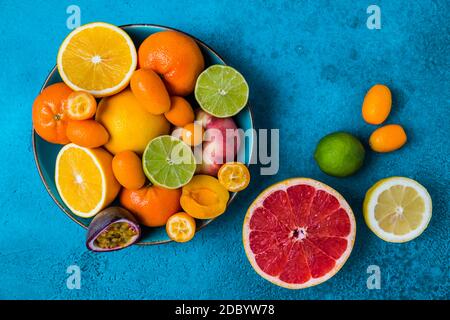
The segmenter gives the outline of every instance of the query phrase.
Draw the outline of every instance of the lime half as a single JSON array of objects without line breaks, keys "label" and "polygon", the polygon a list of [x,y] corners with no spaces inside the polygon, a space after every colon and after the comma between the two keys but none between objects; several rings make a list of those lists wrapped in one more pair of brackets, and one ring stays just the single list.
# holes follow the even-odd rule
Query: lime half
[{"label": "lime half", "polygon": [[214,116],[222,118],[233,116],[243,109],[247,103],[249,94],[249,88],[247,83],[243,76],[238,71],[231,67],[220,65],[212,65],[201,73],[197,80],[195,88],[195,97],[201,108]]},{"label": "lime half", "polygon": [[179,139],[168,135],[164,135],[153,139],[148,144],[143,154],[142,160],[144,173],[153,184],[170,189],[180,188],[189,182],[192,178],[196,169],[196,162],[192,151],[190,147]]}]

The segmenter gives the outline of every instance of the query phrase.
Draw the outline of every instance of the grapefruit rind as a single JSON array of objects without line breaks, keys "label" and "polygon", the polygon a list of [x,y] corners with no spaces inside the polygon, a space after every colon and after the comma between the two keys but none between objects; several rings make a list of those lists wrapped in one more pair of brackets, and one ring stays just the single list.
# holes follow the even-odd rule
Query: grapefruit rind
[{"label": "grapefruit rind", "polygon": [[[429,194],[425,187],[424,187],[415,180],[404,177],[392,176],[394,177],[384,178],[376,183],[367,191],[363,205],[363,215],[366,223],[370,230],[381,239],[388,242],[399,243],[403,243],[414,239],[421,235],[428,225],[432,216],[432,202]],[[377,200],[382,192],[396,185],[400,185],[413,188],[424,199],[425,208],[421,224],[414,230],[404,235],[399,236],[392,233],[387,232],[380,227],[378,222],[375,218],[374,212]]]},{"label": "grapefruit rind", "polygon": [[[336,274],[342,267],[350,256],[354,244],[356,233],[356,223],[353,212],[349,205],[340,193],[327,185],[314,179],[306,178],[291,178],[272,185],[265,189],[253,202],[247,211],[243,225],[243,243],[246,255],[253,268],[261,277],[278,286],[290,289],[302,289],[318,285],[328,280]],[[312,278],[307,282],[299,284],[294,284],[285,282],[276,277],[269,275],[260,268],[256,261],[255,256],[250,248],[249,238],[250,230],[250,220],[254,209],[260,206],[269,194],[277,190],[287,190],[288,187],[297,185],[304,184],[309,185],[319,190],[323,190],[331,194],[338,200],[340,205],[347,213],[350,220],[351,229],[349,234],[346,238],[348,242],[346,250],[344,251],[339,259],[335,260],[336,263],[333,269],[323,276],[318,278]]]}]

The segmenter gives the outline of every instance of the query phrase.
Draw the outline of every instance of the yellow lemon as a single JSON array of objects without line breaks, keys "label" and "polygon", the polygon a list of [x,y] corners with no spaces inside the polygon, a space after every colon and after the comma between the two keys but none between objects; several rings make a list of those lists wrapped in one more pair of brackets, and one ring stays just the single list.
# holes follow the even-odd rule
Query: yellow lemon
[{"label": "yellow lemon", "polygon": [[78,146],[74,144],[68,144],[61,149],[57,157],[55,172],[55,180],[58,191],[63,201],[73,213],[81,217],[87,218],[92,217],[112,202],[115,198],[120,190],[120,186],[114,177],[112,170],[112,156],[105,150],[100,148],[94,149],[90,149]]},{"label": "yellow lemon", "polygon": [[379,237],[384,240],[390,242],[404,242],[409,241],[419,236],[426,228],[432,216],[432,201],[430,196],[426,189],[416,181],[405,177],[390,177],[379,181],[368,190],[366,194],[363,206],[363,212],[366,223],[371,230]]},{"label": "yellow lemon", "polygon": [[111,95],[121,91],[129,84],[132,75],[137,66],[137,54],[135,46],[128,34],[120,28],[110,24],[100,22],[96,22],[81,26],[73,30],[66,38],[60,47],[57,58],[57,64],[59,73],[63,81],[72,89],[76,91],[86,91],[97,97],[102,97]]},{"label": "yellow lemon", "polygon": [[146,147],[149,141],[158,136],[168,134],[170,129],[170,124],[163,115],[154,115],[148,112],[138,101],[131,91],[127,89],[113,96],[104,98],[100,101],[95,119],[102,124],[106,128],[110,135],[110,139],[105,146],[111,153],[116,154],[122,151],[129,150],[142,154]]}]

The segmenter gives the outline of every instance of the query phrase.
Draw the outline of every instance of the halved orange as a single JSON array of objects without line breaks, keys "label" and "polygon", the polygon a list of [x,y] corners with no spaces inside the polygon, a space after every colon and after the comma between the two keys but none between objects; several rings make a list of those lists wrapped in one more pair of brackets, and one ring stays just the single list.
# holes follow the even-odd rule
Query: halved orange
[{"label": "halved orange", "polygon": [[137,64],[137,54],[135,46],[128,34],[120,28],[113,25],[101,22],[87,24],[73,30],[63,42],[59,50],[57,60],[58,70],[64,82],[71,88],[76,91],[86,91],[97,97],[102,97],[112,95],[124,89],[129,83]]},{"label": "halved orange", "polygon": [[73,213],[81,217],[88,218],[95,215],[113,201],[119,192],[120,186],[113,174],[112,169],[112,156],[105,150],[100,148],[94,149],[90,149],[78,146],[74,144],[68,144],[61,149],[56,159],[55,178],[57,189],[63,201]]}]

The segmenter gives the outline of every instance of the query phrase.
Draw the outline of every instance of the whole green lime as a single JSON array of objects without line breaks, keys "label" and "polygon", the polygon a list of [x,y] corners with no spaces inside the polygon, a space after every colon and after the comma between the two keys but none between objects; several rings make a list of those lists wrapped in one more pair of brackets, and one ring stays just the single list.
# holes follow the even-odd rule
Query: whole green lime
[{"label": "whole green lime", "polygon": [[314,158],[322,171],[330,175],[338,177],[345,177],[354,174],[362,166],[365,155],[365,149],[359,140],[351,134],[344,132],[335,132],[324,137],[319,141],[314,154]]}]

